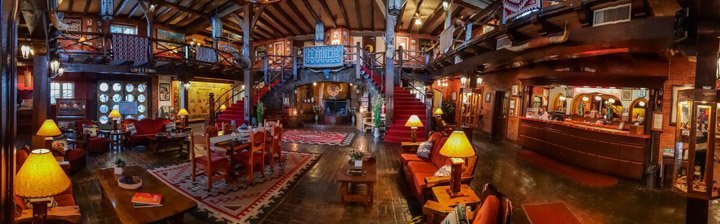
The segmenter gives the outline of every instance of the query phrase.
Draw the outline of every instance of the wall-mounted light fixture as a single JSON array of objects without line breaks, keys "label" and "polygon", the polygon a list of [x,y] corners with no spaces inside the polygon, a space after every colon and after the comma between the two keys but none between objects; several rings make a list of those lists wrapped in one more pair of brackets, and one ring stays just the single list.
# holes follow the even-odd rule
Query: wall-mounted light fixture
[{"label": "wall-mounted light fixture", "polygon": [[34,51],[31,46],[26,45],[22,45],[21,48],[21,52],[23,60],[24,59],[28,59],[29,57],[34,55]]},{"label": "wall-mounted light fixture", "polygon": [[464,88],[465,87],[467,83],[467,77],[463,76],[460,78],[461,84]]}]

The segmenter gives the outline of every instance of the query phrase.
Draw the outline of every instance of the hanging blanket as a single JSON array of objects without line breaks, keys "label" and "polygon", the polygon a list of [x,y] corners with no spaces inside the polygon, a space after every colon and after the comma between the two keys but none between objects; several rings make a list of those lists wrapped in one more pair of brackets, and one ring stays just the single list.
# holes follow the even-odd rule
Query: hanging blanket
[{"label": "hanging blanket", "polygon": [[196,54],[195,59],[198,61],[206,62],[211,63],[216,63],[217,61],[217,54],[215,50],[211,48],[203,47],[199,46],[197,47],[196,48]]},{"label": "hanging blanket", "polygon": [[112,37],[113,62],[116,62],[113,64],[122,63],[128,61],[133,61],[136,65],[140,64],[144,64],[149,61],[148,38],[134,35],[113,34]]}]

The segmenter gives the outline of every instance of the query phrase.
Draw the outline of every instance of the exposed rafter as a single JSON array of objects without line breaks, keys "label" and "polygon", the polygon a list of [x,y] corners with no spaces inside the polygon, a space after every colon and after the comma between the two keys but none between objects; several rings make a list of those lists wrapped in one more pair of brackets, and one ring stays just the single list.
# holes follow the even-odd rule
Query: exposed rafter
[{"label": "exposed rafter", "polygon": [[420,28],[418,31],[421,32],[427,28],[428,28],[430,24],[435,23],[435,21],[445,15],[445,10],[441,7],[437,7]]},{"label": "exposed rafter", "polygon": [[140,4],[141,3],[136,3],[131,9],[129,13],[128,14],[127,18],[129,19],[132,18],[132,17],[135,13],[138,8],[139,8]]},{"label": "exposed rafter", "polygon": [[[281,32],[274,32],[277,33],[282,33],[283,36],[287,36],[291,34],[289,29],[280,25],[281,23],[272,22],[261,15],[259,19],[259,22],[265,25],[266,27],[271,29],[272,30],[276,30]],[[267,16],[268,14],[266,13],[262,13]]]},{"label": "exposed rafter", "polygon": [[338,5],[342,16],[344,20],[345,27],[350,27],[349,20],[346,12],[345,7],[343,3],[345,1],[341,0],[338,0],[336,1]]},{"label": "exposed rafter", "polygon": [[[422,0],[419,0],[416,6],[415,12],[410,16],[412,16],[410,21],[408,23],[409,25],[407,30],[412,30],[412,28],[414,24],[413,20],[416,19],[416,16],[420,16],[420,14],[419,14],[423,4],[426,1]],[[442,0],[438,6],[438,8],[442,8]],[[422,29],[417,29],[417,31],[420,31]],[[425,21],[426,23],[430,21]]]},{"label": "exposed rafter", "polygon": [[372,7],[375,5],[374,1],[369,1],[370,5],[370,15],[371,29],[374,30],[375,30],[375,7]]},{"label": "exposed rafter", "polygon": [[[402,9],[401,8],[399,15],[395,18],[397,18],[395,29],[396,31],[399,30],[400,27],[402,23],[402,19],[403,19],[406,6],[409,4],[410,0],[408,0],[403,2]],[[423,0],[419,0],[421,1]]]},{"label": "exposed rafter", "polygon": [[262,14],[268,18],[270,23],[275,24],[277,24],[281,29],[286,31],[287,34],[299,35],[300,33],[293,29],[291,29],[284,23],[281,21],[289,21],[287,20],[281,20],[275,16],[275,15],[268,11]]},{"label": "exposed rafter", "polygon": [[[128,0],[121,0],[121,1],[118,7],[115,9],[114,16],[118,16],[121,11],[125,8],[127,3],[128,3]],[[72,3],[72,2],[73,1],[69,2]],[[69,6],[72,7],[72,5]]]},{"label": "exposed rafter", "polygon": [[85,3],[84,8],[82,13],[83,15],[87,14],[88,11],[90,7],[91,0],[85,0]]},{"label": "exposed rafter", "polygon": [[[313,8],[308,1],[309,0],[302,0],[303,4],[311,14],[315,20],[317,23],[317,21],[321,21],[320,16],[315,12]],[[291,2],[290,0],[289,2]]]},{"label": "exposed rafter", "polygon": [[385,1],[381,0],[375,0],[375,1],[377,4],[378,8],[381,12],[383,16],[383,18],[386,18],[387,14],[386,10],[387,5],[386,7]]},{"label": "exposed rafter", "polygon": [[[287,21],[301,33],[307,32],[306,31],[306,30],[296,22],[296,20],[288,18],[284,19],[286,20],[275,20],[278,21]],[[272,4],[271,7],[276,11],[281,13],[284,12],[284,11],[279,8],[278,4]],[[269,11],[265,13],[272,15],[272,17],[276,17]]]},{"label": "exposed rafter", "polygon": [[303,14],[299,12],[297,5],[294,4],[293,1],[286,1],[286,2],[295,15],[308,27],[312,30],[314,29],[314,25],[311,25],[311,24],[307,19],[305,19],[306,17],[302,15]]},{"label": "exposed rafter", "polygon": [[363,29],[363,25],[361,17],[360,6],[359,2],[362,0],[355,0],[354,3],[355,3],[356,13],[358,23],[358,27],[359,29]]},{"label": "exposed rafter", "polygon": [[332,27],[335,28],[337,27],[336,20],[335,16],[332,13],[332,12],[329,8],[328,4],[327,4],[326,0],[321,0],[318,2],[320,2],[322,6],[326,13],[330,16],[331,20]]},{"label": "exposed rafter", "polygon": [[[459,6],[455,8],[451,14],[451,18],[456,18],[462,10],[464,8]],[[436,27],[431,33],[432,34],[436,34],[440,32],[444,27],[444,23],[442,23]]]},{"label": "exposed rafter", "polygon": [[161,5],[167,7],[171,7],[177,10],[203,17],[209,17],[208,15],[201,11],[199,11],[195,9],[183,6],[177,3],[165,1],[166,0],[142,0],[140,1],[147,2],[153,4]]}]

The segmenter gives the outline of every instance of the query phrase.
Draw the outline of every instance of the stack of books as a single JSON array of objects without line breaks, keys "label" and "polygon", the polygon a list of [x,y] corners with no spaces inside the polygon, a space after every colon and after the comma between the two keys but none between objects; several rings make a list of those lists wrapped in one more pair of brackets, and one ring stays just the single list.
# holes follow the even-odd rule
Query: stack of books
[{"label": "stack of books", "polygon": [[135,208],[157,207],[162,206],[163,206],[162,201],[162,195],[149,193],[144,193],[138,192],[136,193],[135,193],[131,200]]}]

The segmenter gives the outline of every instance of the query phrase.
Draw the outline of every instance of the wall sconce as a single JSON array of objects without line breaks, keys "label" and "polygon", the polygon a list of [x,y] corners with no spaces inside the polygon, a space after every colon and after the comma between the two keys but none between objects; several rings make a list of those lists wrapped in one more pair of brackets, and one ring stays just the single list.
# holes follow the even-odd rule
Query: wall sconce
[{"label": "wall sconce", "polygon": [[476,79],[477,87],[479,88],[481,85],[483,81],[483,78],[480,76],[479,75]]},{"label": "wall sconce", "polygon": [[449,4],[447,0],[443,0],[442,2],[442,6],[444,10],[448,10],[449,6]]},{"label": "wall sconce", "polygon": [[462,76],[460,80],[461,81],[461,85],[464,87],[466,86],[467,82],[467,78],[464,76]]},{"label": "wall sconce", "polygon": [[50,72],[51,70],[52,77],[62,76],[63,72],[64,74],[64,69],[60,67],[60,62],[56,60],[54,60],[50,62]]},{"label": "wall sconce", "polygon": [[596,95],[594,99],[597,101],[601,101],[602,100],[601,96],[598,95],[597,97]]},{"label": "wall sconce", "polygon": [[26,45],[22,45],[21,47],[21,51],[22,57],[23,59],[27,59],[31,56],[34,56],[34,49],[33,51],[32,47]]},{"label": "wall sconce", "polygon": [[182,85],[186,88],[184,89],[189,89],[191,86],[190,82],[187,82]]},{"label": "wall sconce", "polygon": [[313,86],[316,86],[317,84],[317,82],[313,82]]},{"label": "wall sconce", "polygon": [[582,101],[586,102],[590,100],[589,99],[587,96],[583,96],[585,97],[582,97]]}]

